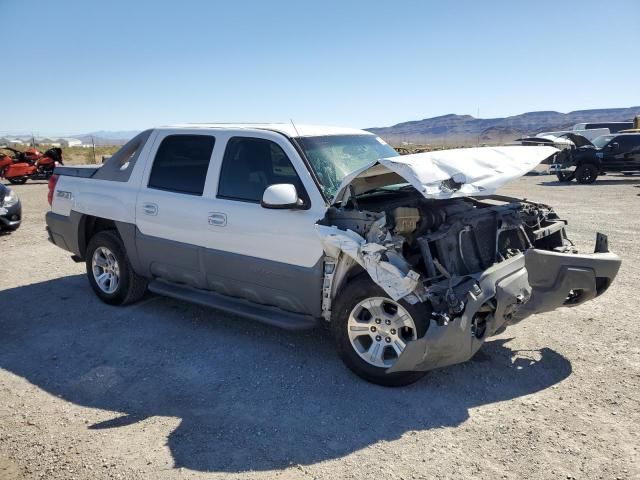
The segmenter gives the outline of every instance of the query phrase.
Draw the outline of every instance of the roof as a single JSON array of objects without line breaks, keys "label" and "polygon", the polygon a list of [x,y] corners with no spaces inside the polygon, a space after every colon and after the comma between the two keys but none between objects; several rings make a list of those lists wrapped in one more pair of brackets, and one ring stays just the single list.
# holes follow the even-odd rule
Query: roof
[{"label": "roof", "polygon": [[372,133],[362,130],[352,128],[301,124],[295,126],[291,123],[184,123],[182,124],[168,125],[159,128],[220,129],[245,129],[254,130],[258,129],[276,131],[291,137],[322,136],[327,135],[373,135]]}]

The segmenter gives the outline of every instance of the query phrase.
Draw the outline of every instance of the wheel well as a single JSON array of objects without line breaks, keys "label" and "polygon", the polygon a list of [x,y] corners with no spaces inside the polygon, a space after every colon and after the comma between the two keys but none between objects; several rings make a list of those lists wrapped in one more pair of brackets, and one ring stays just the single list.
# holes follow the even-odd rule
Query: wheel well
[{"label": "wheel well", "polygon": [[85,255],[87,246],[91,238],[100,231],[111,230],[117,230],[117,226],[113,220],[87,215],[82,218],[79,228],[79,245],[82,256]]},{"label": "wheel well", "polygon": [[356,277],[360,275],[369,275],[363,267],[353,261],[353,264],[349,266],[348,270],[345,271],[341,277],[337,279],[338,283],[334,286],[334,290],[335,294],[332,299],[336,298],[341,288]]}]

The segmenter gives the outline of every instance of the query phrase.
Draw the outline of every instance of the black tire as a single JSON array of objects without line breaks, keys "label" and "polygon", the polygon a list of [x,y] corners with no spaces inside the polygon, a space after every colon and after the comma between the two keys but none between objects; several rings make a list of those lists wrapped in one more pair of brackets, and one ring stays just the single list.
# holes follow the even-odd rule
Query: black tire
[{"label": "black tire", "polygon": [[[104,302],[111,305],[124,305],[136,302],[144,296],[147,288],[147,280],[135,273],[126,254],[124,244],[115,230],[108,230],[99,232],[92,237],[89,242],[86,253],[86,269],[89,282],[97,296]],[[96,281],[92,267],[92,261],[95,251],[100,247],[105,247],[112,252],[117,261],[120,273],[118,285],[113,293],[107,293],[103,291]]]},{"label": "black tire", "polygon": [[557,172],[556,175],[559,181],[562,182],[569,182],[573,180],[575,176],[575,172]]},{"label": "black tire", "polygon": [[[348,318],[352,311],[359,302],[372,297],[390,297],[369,278],[365,273],[350,280],[335,299],[332,310],[331,330],[337,347],[337,352],[347,367],[364,380],[383,386],[396,387],[408,385],[417,381],[424,376],[427,372],[406,372],[386,373],[386,368],[378,367],[369,363],[360,357],[352,345],[348,333]],[[431,317],[431,307],[427,304],[420,303],[412,305],[401,299],[398,303],[410,314],[416,327],[417,338],[421,338],[426,333]]]},{"label": "black tire", "polygon": [[576,169],[575,173],[575,177],[578,183],[583,184],[591,184],[595,182],[599,174],[599,169],[595,164],[591,163],[583,163]]},{"label": "black tire", "polygon": [[19,178],[10,178],[8,179],[11,184],[17,185],[21,185],[26,183],[27,179],[26,177],[21,177]]}]

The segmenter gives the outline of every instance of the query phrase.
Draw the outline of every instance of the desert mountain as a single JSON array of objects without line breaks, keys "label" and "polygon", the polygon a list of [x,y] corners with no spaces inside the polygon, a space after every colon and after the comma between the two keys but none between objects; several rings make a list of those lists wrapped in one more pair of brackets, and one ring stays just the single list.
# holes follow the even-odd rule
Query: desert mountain
[{"label": "desert mountain", "polygon": [[486,119],[474,117],[470,115],[457,115],[453,114],[400,123],[389,127],[368,128],[368,130],[382,137],[390,143],[397,144],[404,142],[431,144],[459,145],[492,144],[508,142],[522,136],[533,134],[543,131],[558,130],[570,128],[576,123],[614,121],[632,121],[635,116],[640,114],[640,105],[636,107],[582,110],[565,113],[550,111],[530,112],[508,117]]}]

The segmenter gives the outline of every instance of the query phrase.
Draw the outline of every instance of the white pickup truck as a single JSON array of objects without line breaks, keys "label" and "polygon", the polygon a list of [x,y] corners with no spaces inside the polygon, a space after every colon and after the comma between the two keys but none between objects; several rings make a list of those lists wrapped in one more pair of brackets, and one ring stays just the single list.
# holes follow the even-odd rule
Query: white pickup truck
[{"label": "white pickup truck", "polygon": [[350,369],[367,380],[385,385],[404,385],[415,381],[431,369],[465,361],[473,356],[487,338],[530,315],[563,306],[576,306],[605,292],[618,272],[621,260],[608,250],[606,236],[598,234],[594,254],[578,254],[564,232],[566,223],[547,205],[494,195],[495,189],[533,168],[556,149],[525,146],[462,149],[401,156],[374,134],[352,129],[274,124],[215,125],[205,124],[154,128],[133,138],[101,166],[58,167],[48,186],[51,211],[45,216],[50,240],[86,264],[88,279],[95,293],[106,303],[122,305],[139,300],[147,290],[290,329],[308,328],[329,321],[341,357]]}]

